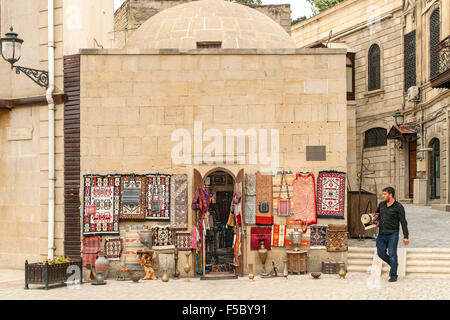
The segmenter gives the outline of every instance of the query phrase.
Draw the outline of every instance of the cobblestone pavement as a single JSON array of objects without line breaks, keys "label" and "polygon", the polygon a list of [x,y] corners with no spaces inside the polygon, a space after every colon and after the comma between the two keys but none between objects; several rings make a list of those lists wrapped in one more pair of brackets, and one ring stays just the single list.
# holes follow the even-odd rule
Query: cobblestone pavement
[{"label": "cobblestone pavement", "polygon": [[[45,291],[42,286],[31,285],[29,290],[24,290],[23,280],[19,281],[0,282],[0,299],[41,299],[70,300],[79,299],[88,300],[103,299],[108,300],[119,299],[142,300],[175,299],[204,300],[209,299],[216,300],[229,299],[233,300],[246,299],[252,300],[261,299],[298,300],[321,299],[368,299],[372,300],[383,299],[450,299],[450,279],[430,278],[426,279],[410,278],[399,278],[399,282],[393,283],[387,282],[387,275],[380,278],[372,279],[369,275],[355,274],[348,274],[346,279],[342,280],[336,275],[322,275],[321,279],[315,280],[309,274],[290,276],[287,281],[283,277],[264,279],[256,277],[254,282],[250,282],[246,277],[233,280],[212,280],[202,281],[198,279],[193,279],[189,282],[185,282],[184,279],[174,280],[164,283],[159,280],[134,283],[130,281],[117,281],[109,278],[106,285],[96,286],[86,283],[80,286],[69,287],[65,286],[56,287]],[[17,271],[17,274],[23,275],[23,271]]]},{"label": "cobblestone pavement", "polygon": [[[403,234],[400,226],[399,247],[428,248],[450,248],[450,212],[431,209],[431,206],[420,206],[409,204],[404,204],[408,224],[410,244],[406,246],[402,243]],[[356,247],[375,247],[375,240],[370,238],[360,242],[358,239],[349,239],[349,246]]]}]

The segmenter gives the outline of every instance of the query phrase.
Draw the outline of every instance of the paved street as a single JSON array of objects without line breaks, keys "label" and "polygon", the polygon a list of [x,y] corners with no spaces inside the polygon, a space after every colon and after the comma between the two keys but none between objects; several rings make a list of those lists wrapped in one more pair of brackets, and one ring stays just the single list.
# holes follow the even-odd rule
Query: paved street
[{"label": "paved street", "polygon": [[[289,276],[288,281],[281,277],[269,279],[261,279],[257,277],[253,283],[246,278],[240,278],[236,280],[214,280],[202,281],[198,279],[193,279],[189,282],[171,279],[167,284],[159,280],[138,282],[108,280],[106,285],[96,286],[86,283],[81,286],[70,287],[62,286],[45,291],[41,286],[33,285],[30,290],[23,290],[23,280],[4,282],[4,275],[0,279],[0,299],[54,299],[59,300],[82,299],[104,299],[108,300],[119,299],[130,299],[134,300],[147,299],[151,300],[166,299],[191,299],[195,300],[212,299],[248,299],[252,300],[261,299],[291,300],[300,299],[420,299],[450,299],[450,279],[430,278],[426,279],[410,278],[400,278],[397,283],[387,283],[387,275],[373,280],[369,275],[355,274],[349,274],[345,280],[341,280],[337,275],[322,275],[320,280],[313,279],[309,275]],[[23,276],[23,271],[9,271],[12,280]]]},{"label": "paved street", "polygon": [[[424,248],[431,248],[435,247],[444,248],[450,248],[450,212],[435,210],[431,209],[431,206],[420,206],[409,204],[404,204],[408,224],[410,243],[407,247]],[[360,241],[357,239],[350,239],[349,246],[356,247],[375,247],[375,239],[367,239],[364,241]],[[403,236],[402,230],[400,230],[400,236],[399,247],[405,247],[402,242]]]}]

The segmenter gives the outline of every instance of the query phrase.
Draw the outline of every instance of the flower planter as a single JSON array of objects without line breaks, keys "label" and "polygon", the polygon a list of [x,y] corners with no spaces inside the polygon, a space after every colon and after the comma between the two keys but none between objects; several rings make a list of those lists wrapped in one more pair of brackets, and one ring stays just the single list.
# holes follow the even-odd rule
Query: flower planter
[{"label": "flower planter", "polygon": [[82,259],[80,259],[64,263],[56,264],[28,263],[28,260],[26,260],[25,265],[25,289],[29,289],[29,284],[39,284],[44,285],[46,290],[48,290],[48,284],[64,283],[69,280],[68,278],[72,276],[73,272],[72,270],[67,273],[68,268],[71,266],[77,266],[80,270],[80,279],[79,283],[82,284],[83,280]]}]

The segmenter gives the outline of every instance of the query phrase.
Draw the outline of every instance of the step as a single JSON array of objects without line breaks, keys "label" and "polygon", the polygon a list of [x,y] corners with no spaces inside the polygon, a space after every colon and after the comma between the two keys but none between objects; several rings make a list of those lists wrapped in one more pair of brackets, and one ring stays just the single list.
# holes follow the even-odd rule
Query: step
[{"label": "step", "polygon": [[409,273],[407,272],[406,274],[408,278],[415,278],[424,279],[431,278],[446,279],[450,279],[450,274],[431,274],[413,273]]},{"label": "step", "polygon": [[450,248],[407,248],[407,252],[409,256],[409,254],[422,253],[433,253],[440,254],[445,253],[450,254]]},{"label": "step", "polygon": [[410,253],[412,254],[407,254],[407,259],[410,260],[449,260],[450,262],[450,254],[442,253],[441,254],[437,253]]},{"label": "step", "polygon": [[373,252],[371,253],[375,252],[375,248],[356,247],[349,247],[348,250],[349,254],[351,252]]},{"label": "step", "polygon": [[348,260],[348,265],[364,265],[371,266],[373,262],[373,260],[372,259],[368,260],[360,259],[351,259],[353,260]]},{"label": "step", "polygon": [[353,252],[349,252],[347,256],[348,259],[373,259],[374,253],[362,253],[358,252],[354,253]]},{"label": "step", "polygon": [[411,261],[407,260],[406,265],[409,266],[421,266],[440,267],[449,267],[450,269],[450,261],[442,260],[433,260],[429,261],[415,260]]},{"label": "step", "polygon": [[354,272],[365,273],[369,273],[370,269],[369,268],[371,267],[365,266],[357,266],[349,265],[347,268],[347,272]]},{"label": "step", "polygon": [[450,268],[446,268],[430,267],[408,267],[406,270],[406,274],[415,273],[421,273],[440,274],[450,274]]}]

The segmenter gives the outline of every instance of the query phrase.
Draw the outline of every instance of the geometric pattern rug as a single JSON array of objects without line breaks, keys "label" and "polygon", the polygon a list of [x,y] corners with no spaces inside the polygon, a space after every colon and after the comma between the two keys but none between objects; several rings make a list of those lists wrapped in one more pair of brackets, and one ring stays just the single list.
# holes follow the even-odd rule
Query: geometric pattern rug
[{"label": "geometric pattern rug", "polygon": [[176,247],[178,250],[179,251],[190,251],[191,249],[191,232],[187,231],[177,231],[175,235],[176,239]]},{"label": "geometric pattern rug", "polygon": [[146,189],[145,176],[141,175],[140,176],[136,175],[131,177],[131,180],[129,175],[122,175],[122,180],[121,193],[123,193],[124,185],[131,187],[137,187],[140,191],[140,201],[139,205],[126,205],[121,202],[120,220],[129,220],[131,221],[136,220],[140,220],[145,221],[146,197]]},{"label": "geometric pattern rug", "polygon": [[188,178],[186,174],[178,174],[172,176],[171,190],[170,215],[170,222],[172,230],[186,230],[188,225],[188,189],[187,191],[188,183]]},{"label": "geometric pattern rug", "polygon": [[325,248],[326,245],[327,227],[326,225],[311,225],[311,247],[318,248]]},{"label": "geometric pattern rug", "polygon": [[171,175],[161,174],[150,174],[146,176],[147,180],[147,201],[146,220],[153,221],[170,221],[170,195]]},{"label": "geometric pattern rug", "polygon": [[317,218],[329,218],[344,219],[345,182],[345,173],[336,171],[320,171],[317,182]]},{"label": "geometric pattern rug", "polygon": [[295,214],[294,216],[295,220],[299,220],[306,221],[308,225],[317,223],[316,208],[316,202],[315,185],[314,174],[311,173],[305,174],[300,173],[296,175],[296,178],[293,183],[293,192],[294,204],[293,206]]},{"label": "geometric pattern rug", "polygon": [[119,260],[123,250],[123,239],[119,238],[106,238],[105,241],[105,249],[104,247],[105,257],[109,260]]}]

